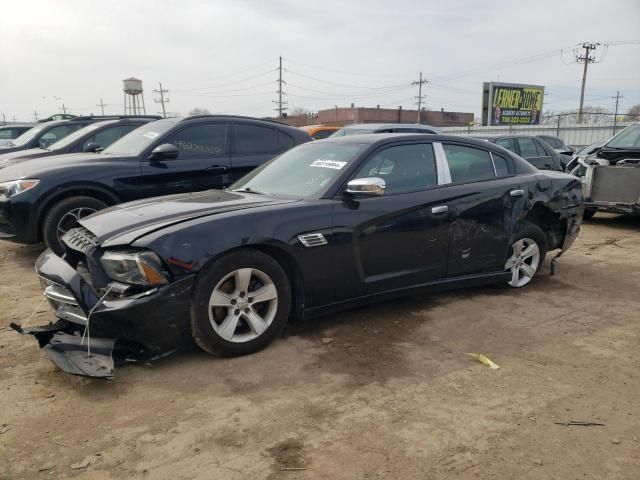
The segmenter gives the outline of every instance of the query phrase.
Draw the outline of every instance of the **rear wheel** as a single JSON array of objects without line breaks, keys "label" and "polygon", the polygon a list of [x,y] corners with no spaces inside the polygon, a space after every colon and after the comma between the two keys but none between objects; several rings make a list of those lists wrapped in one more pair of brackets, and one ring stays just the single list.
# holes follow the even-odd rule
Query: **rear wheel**
[{"label": "rear wheel", "polygon": [[248,249],[234,252],[223,257],[213,263],[200,274],[195,290],[192,305],[192,334],[197,345],[208,353],[218,356],[237,356],[252,353],[263,348],[273,341],[286,325],[291,305],[291,288],[285,271],[273,258],[257,250]]},{"label": "rear wheel", "polygon": [[511,278],[507,285],[516,288],[520,288],[528,285],[537,273],[544,260],[547,249],[547,242],[545,233],[536,225],[527,222],[515,237],[509,251],[509,256],[504,269],[511,272]]},{"label": "rear wheel", "polygon": [[56,203],[50,208],[45,217],[43,224],[43,239],[46,245],[57,254],[61,255],[64,251],[64,247],[61,240],[65,233],[78,225],[79,220],[107,207],[105,203],[93,197],[85,196],[77,196],[64,199]]}]

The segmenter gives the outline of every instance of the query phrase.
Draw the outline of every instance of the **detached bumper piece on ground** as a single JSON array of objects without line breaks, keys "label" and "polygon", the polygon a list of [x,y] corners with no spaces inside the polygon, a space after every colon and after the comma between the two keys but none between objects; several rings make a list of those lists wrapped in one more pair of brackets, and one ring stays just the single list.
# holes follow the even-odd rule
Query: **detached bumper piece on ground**
[{"label": "detached bumper piece on ground", "polygon": [[[116,295],[109,296],[97,291],[75,270],[64,260],[48,250],[39,257],[36,263],[36,269],[44,287],[44,293],[58,318],[56,322],[48,325],[28,328],[12,323],[10,327],[19,333],[33,335],[54,364],[67,373],[97,378],[113,378],[115,366],[131,362],[145,362],[159,359],[190,343],[182,333],[189,332],[187,319],[182,326],[171,320],[177,317],[188,319],[188,293],[191,283],[190,278],[159,289],[153,289],[142,294],[121,298]],[[186,315],[174,315],[178,310]],[[157,295],[159,290],[163,290],[164,295]]]}]

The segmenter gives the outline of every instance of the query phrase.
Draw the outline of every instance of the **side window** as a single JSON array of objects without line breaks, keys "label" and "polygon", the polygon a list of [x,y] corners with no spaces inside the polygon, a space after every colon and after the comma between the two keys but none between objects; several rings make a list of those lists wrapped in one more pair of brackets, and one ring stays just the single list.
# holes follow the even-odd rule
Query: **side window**
[{"label": "side window", "polygon": [[40,137],[38,141],[41,148],[45,148],[65,137],[76,130],[85,126],[86,125],[79,125],[75,124],[73,125],[62,125],[56,126],[50,129]]},{"label": "side window", "polygon": [[496,144],[506,149],[515,153],[517,153],[515,143],[513,138],[502,138],[498,140],[497,139]]},{"label": "side window", "polygon": [[168,143],[172,143],[180,150],[179,159],[183,159],[203,157],[221,156],[225,154],[226,148],[226,123],[219,123],[217,124],[202,124],[189,126],[178,131],[174,135],[168,139]]},{"label": "side window", "polygon": [[508,164],[507,160],[503,156],[493,153],[491,153],[494,165],[497,178],[498,177],[505,177],[510,175]]},{"label": "side window", "polygon": [[452,181],[454,183],[479,181],[491,179],[495,177],[493,164],[489,152],[477,148],[458,145],[447,144],[443,144],[444,149],[449,167]]},{"label": "side window", "polygon": [[233,130],[234,132],[233,153],[241,155],[252,155],[278,153],[280,151],[278,145],[278,131],[274,129],[255,125],[242,124],[236,123]]},{"label": "side window", "polygon": [[16,137],[15,133],[16,133],[15,129],[3,129],[5,130],[0,130],[0,139],[12,139]]},{"label": "side window", "polygon": [[534,139],[534,142],[539,156],[549,156],[550,154],[547,150],[542,144],[541,142],[536,139]]},{"label": "side window", "polygon": [[540,156],[536,148],[536,146],[532,139],[527,137],[519,137],[517,139],[520,150],[520,155],[525,158],[530,157],[535,157]]},{"label": "side window", "polygon": [[376,153],[361,166],[354,178],[377,177],[384,179],[386,184],[385,194],[393,194],[417,191],[437,185],[436,165],[432,144],[410,144],[390,147]]},{"label": "side window", "polygon": [[293,147],[294,143],[293,139],[287,134],[279,131],[277,132],[278,140],[278,152],[282,152],[287,150]]},{"label": "side window", "polygon": [[100,145],[104,148],[108,147],[110,145],[121,136],[121,129],[120,125],[115,127],[105,128],[105,129],[97,133],[83,142],[82,148],[83,152],[85,148],[89,143],[96,143]]}]

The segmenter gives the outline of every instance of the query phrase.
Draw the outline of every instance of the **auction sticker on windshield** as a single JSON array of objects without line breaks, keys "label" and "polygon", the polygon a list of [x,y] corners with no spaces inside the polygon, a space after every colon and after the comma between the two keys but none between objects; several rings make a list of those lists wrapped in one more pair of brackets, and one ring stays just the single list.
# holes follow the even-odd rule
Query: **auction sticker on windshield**
[{"label": "auction sticker on windshield", "polygon": [[343,168],[348,162],[343,161],[327,160],[316,160],[310,164],[310,167],[314,167],[327,168],[339,170]]},{"label": "auction sticker on windshield", "polygon": [[156,138],[159,134],[157,132],[149,131],[147,132],[146,132],[142,135],[145,137],[152,139]]}]

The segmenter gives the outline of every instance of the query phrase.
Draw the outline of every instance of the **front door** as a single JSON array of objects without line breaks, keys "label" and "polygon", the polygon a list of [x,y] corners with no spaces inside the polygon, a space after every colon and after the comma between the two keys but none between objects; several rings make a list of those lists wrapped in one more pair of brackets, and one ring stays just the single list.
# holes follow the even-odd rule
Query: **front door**
[{"label": "front door", "polygon": [[352,178],[379,177],[386,181],[385,195],[377,197],[357,198],[345,193],[334,200],[334,216],[332,237],[334,248],[333,262],[340,271],[335,290],[336,301],[351,296],[362,296],[430,282],[446,277],[449,240],[449,216],[446,207],[447,187],[439,185],[434,151],[431,143],[413,143],[386,147],[374,153],[365,161]]},{"label": "front door", "polygon": [[142,159],[141,163],[142,181],[142,187],[147,193],[143,196],[171,194],[198,191],[215,188],[222,188],[230,184],[230,161],[227,137],[228,124],[224,122],[189,125],[173,133],[159,143],[170,143],[176,145],[180,151],[177,159],[165,160],[158,160]]}]

